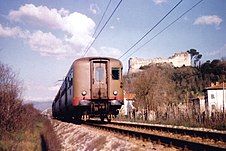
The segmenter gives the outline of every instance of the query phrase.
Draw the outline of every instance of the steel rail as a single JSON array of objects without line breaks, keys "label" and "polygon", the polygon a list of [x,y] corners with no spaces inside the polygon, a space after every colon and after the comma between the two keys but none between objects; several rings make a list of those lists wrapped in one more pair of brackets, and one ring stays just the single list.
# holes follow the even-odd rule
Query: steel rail
[{"label": "steel rail", "polygon": [[204,131],[198,130],[187,129],[171,127],[167,127],[154,125],[150,125],[139,123],[129,123],[115,122],[111,122],[111,124],[119,125],[124,126],[135,127],[145,129],[149,129],[153,130],[169,132],[179,134],[187,135],[195,137],[207,138],[209,139],[220,140],[224,142],[226,142],[226,134],[217,132]]},{"label": "steel rail", "polygon": [[182,149],[186,150],[186,149],[190,150],[199,151],[203,150],[208,151],[217,151],[215,150],[221,151],[225,151],[226,149],[221,147],[204,144],[190,141],[173,138],[159,135],[140,132],[129,130],[118,128],[108,126],[101,124],[92,123],[90,122],[85,122],[87,123],[83,123],[83,124],[97,128],[110,131],[115,132],[122,134],[124,134],[141,139],[150,140],[158,142],[162,144],[168,144],[169,146],[182,148]]}]

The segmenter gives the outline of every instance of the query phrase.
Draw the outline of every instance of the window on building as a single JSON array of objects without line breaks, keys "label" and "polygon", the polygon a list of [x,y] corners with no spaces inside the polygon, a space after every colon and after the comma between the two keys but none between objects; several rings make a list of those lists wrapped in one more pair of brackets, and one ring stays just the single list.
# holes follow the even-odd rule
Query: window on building
[{"label": "window on building", "polygon": [[120,78],[120,68],[112,68],[112,79],[115,80],[119,80]]},{"label": "window on building", "polygon": [[103,81],[103,77],[104,71],[103,67],[96,67],[96,81],[100,81],[98,82]]},{"label": "window on building", "polygon": [[211,94],[211,99],[215,99],[215,98],[214,94]]}]

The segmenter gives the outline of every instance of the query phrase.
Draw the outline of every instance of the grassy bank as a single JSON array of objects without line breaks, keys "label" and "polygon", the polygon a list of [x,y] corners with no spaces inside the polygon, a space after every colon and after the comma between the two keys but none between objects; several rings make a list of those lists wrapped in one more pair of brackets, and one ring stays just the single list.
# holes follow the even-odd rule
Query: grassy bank
[{"label": "grassy bank", "polygon": [[38,110],[34,108],[32,104],[24,104],[21,97],[23,88],[21,82],[17,78],[17,76],[13,70],[7,65],[0,63],[0,151],[10,150],[21,151],[29,151],[36,150],[34,151],[45,150],[53,150],[55,151],[60,150],[60,147],[54,132],[51,124],[48,119],[43,117]]},{"label": "grassy bank", "polygon": [[15,131],[11,132],[4,131],[0,131],[0,151],[16,150],[25,151],[37,151],[46,150],[55,151],[60,150],[60,146],[52,127],[52,126],[49,120],[44,118],[40,121],[34,123],[33,127],[28,127],[30,128]]},{"label": "grassy bank", "polygon": [[1,132],[0,149],[1,150],[21,150],[28,151],[37,150],[41,150],[41,146],[39,145],[41,144],[40,137],[41,131],[42,133],[43,123],[38,122],[40,123],[36,123],[34,127],[30,129],[20,130],[13,132]]}]

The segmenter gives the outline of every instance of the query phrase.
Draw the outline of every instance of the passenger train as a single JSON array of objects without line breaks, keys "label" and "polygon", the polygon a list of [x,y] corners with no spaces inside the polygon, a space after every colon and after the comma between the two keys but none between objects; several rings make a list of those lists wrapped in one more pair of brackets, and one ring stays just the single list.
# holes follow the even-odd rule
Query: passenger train
[{"label": "passenger train", "polygon": [[78,120],[82,118],[86,119],[88,117],[99,117],[103,121],[106,117],[109,122],[110,120],[118,114],[118,110],[120,109],[123,104],[123,94],[122,71],[123,67],[121,62],[118,60],[113,58],[95,57],[88,57],[84,58],[81,58],[74,61],[63,82],[52,104],[52,114],[54,118],[65,119],[73,119]]}]

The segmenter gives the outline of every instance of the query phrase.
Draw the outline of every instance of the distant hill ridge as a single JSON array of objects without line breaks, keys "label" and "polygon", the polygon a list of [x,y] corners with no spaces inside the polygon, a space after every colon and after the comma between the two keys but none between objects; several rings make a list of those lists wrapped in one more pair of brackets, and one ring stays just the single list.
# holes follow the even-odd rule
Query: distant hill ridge
[{"label": "distant hill ridge", "polygon": [[52,107],[52,101],[47,101],[43,102],[37,101],[27,101],[23,103],[26,104],[33,104],[34,108],[39,109],[37,110],[43,111]]}]

